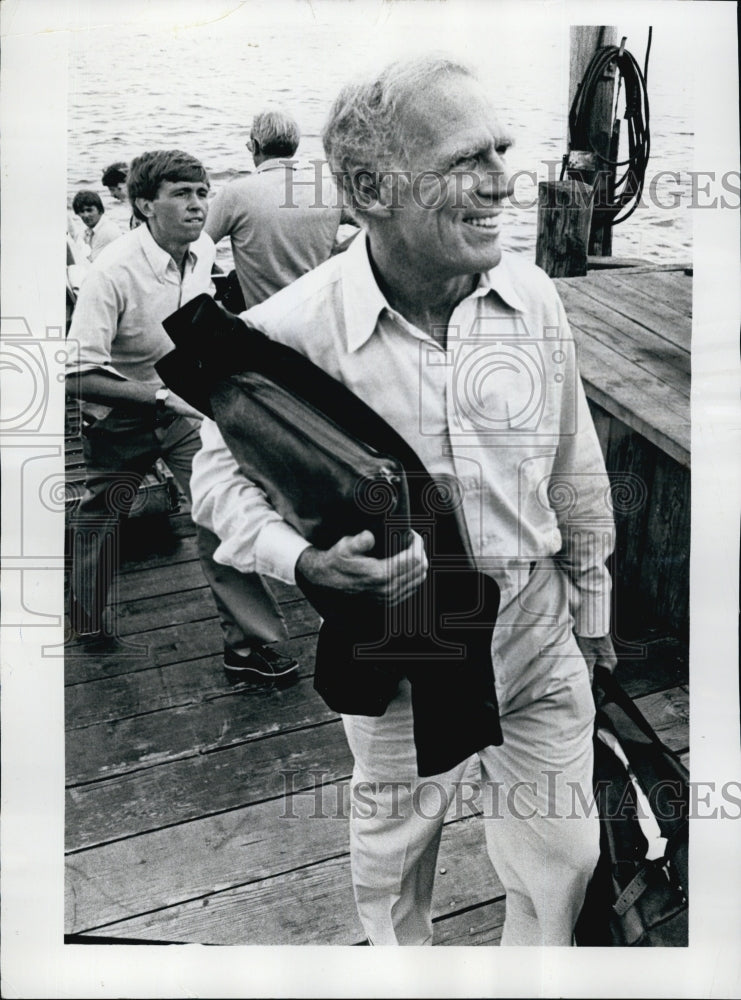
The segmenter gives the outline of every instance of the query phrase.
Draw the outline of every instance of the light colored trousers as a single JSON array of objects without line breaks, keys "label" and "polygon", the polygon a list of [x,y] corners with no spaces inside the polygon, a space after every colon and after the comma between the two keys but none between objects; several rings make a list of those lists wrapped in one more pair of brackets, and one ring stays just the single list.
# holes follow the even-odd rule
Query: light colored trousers
[{"label": "light colored trousers", "polygon": [[[506,913],[502,945],[572,945],[573,931],[599,851],[598,817],[579,804],[591,801],[593,701],[587,667],[573,637],[566,578],[549,559],[538,563],[522,592],[501,613],[494,631],[493,656],[504,743],[479,752],[481,778],[480,800],[488,854],[506,890]],[[345,731],[355,760],[350,802],[362,799],[363,808],[351,809],[350,826],[352,878],[359,915],[371,944],[420,945],[432,943],[431,903],[437,857],[446,806],[462,800],[460,783],[470,768],[470,760],[435,778],[417,777],[409,681],[405,681],[383,717],[343,716]]]}]

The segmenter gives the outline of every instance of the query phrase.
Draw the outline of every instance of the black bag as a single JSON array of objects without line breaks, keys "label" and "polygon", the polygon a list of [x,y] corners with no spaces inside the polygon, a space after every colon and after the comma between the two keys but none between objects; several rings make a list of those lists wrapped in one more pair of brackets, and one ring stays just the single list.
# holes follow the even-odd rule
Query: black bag
[{"label": "black bag", "polygon": [[661,741],[631,699],[606,669],[597,667],[594,687],[606,697],[598,708],[595,726],[594,793],[600,816],[600,854],[574,934],[578,946],[688,946],[688,845],[689,773],[677,756]]},{"label": "black bag", "polygon": [[445,772],[483,747],[502,743],[491,655],[491,637],[499,605],[499,588],[493,578],[475,570],[461,536],[456,514],[456,495],[432,478],[409,444],[359,397],[296,350],[275,341],[226,312],[207,295],[199,295],[162,322],[177,348],[155,364],[164,382],[203,413],[214,417],[238,463],[253,481],[259,482],[283,517],[320,548],[346,535],[370,528],[376,539],[375,556],[406,549],[411,529],[423,537],[430,562],[427,578],[413,594],[391,609],[370,594],[346,592],[309,582],[297,568],[296,583],[323,620],[317,644],[314,686],[329,707],[340,713],[382,716],[405,675],[411,682],[418,775],[429,776]]},{"label": "black bag", "polygon": [[242,372],[219,384],[210,397],[214,413],[225,441],[245,475],[261,487],[282,518],[319,549],[328,549],[344,536],[368,529],[373,533],[377,543],[369,554],[381,558],[405,549],[411,542],[409,499],[405,472],[399,461],[358,440],[303,399],[258,372]]},{"label": "black bag", "polygon": [[232,270],[228,274],[218,273],[212,273],[212,277],[216,290],[214,300],[220,304],[231,313],[238,314],[246,310],[246,305],[237,276],[236,271]]},{"label": "black bag", "polygon": [[[371,529],[377,542],[370,555],[382,558],[407,548],[411,541],[409,498],[404,468],[395,457],[380,452],[347,431],[299,393],[284,386],[279,376],[246,369],[247,359],[240,357],[240,341],[248,342],[247,329],[241,321],[219,309],[207,295],[198,296],[162,323],[178,345],[180,353],[164,356],[156,366],[164,381],[217,421],[224,438],[244,474],[261,487],[282,518],[319,549],[328,549],[343,536]],[[196,360],[200,384],[194,395],[182,382],[181,360],[191,353]],[[211,343],[204,342],[202,331],[209,330]],[[204,368],[203,354],[214,356]],[[254,332],[259,341],[268,342],[264,335]]]}]

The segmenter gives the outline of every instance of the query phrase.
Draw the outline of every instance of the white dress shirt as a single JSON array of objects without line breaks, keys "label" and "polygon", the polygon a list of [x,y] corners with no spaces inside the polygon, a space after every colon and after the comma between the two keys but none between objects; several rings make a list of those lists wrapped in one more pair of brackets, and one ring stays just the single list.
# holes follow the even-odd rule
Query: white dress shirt
[{"label": "white dress shirt", "polygon": [[102,215],[94,227],[86,227],[83,236],[84,243],[89,247],[89,258],[90,262],[94,262],[106,246],[122,235],[120,230],[114,221]]},{"label": "white dress shirt", "polygon": [[81,288],[74,312],[68,340],[68,372],[102,370],[116,377],[152,384],[163,385],[153,365],[175,347],[162,326],[162,320],[198,294],[212,291],[211,271],[215,256],[215,247],[205,232],[190,246],[182,276],[172,256],[157,244],[145,224],[117,238],[100,253]]},{"label": "white dress shirt", "polygon": [[[433,476],[446,479],[459,498],[458,521],[478,569],[493,576],[502,588],[502,608],[515,598],[526,582],[532,561],[556,555],[574,583],[572,606],[577,634],[597,636],[608,633],[610,580],[604,563],[614,544],[609,483],[576,364],[575,347],[560,298],[545,273],[517,255],[504,254],[500,265],[480,276],[476,288],[456,306],[448,325],[446,349],[390,307],[374,279],[362,233],[348,249],[242,316],[246,322],[305,355],[356,393],[408,441]],[[260,489],[242,476],[214,421],[203,421],[202,449],[193,462],[193,518],[222,539],[214,557],[225,564],[293,582],[296,559],[308,543],[278,516]]]}]

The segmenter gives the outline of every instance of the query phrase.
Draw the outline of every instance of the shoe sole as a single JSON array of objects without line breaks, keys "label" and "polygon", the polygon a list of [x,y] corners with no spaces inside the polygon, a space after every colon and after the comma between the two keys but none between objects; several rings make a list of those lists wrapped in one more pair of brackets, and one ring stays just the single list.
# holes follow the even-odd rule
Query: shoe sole
[{"label": "shoe sole", "polygon": [[279,674],[265,674],[252,668],[235,668],[224,664],[224,670],[227,681],[232,685],[247,684],[251,686],[272,687],[287,687],[298,681],[298,666],[291,667]]}]

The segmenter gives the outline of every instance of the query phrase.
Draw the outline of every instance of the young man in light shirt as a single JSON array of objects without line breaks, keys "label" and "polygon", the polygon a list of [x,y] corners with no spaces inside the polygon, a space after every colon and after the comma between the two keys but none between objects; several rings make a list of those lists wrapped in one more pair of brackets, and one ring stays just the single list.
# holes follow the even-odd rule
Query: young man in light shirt
[{"label": "young man in light shirt", "polygon": [[[201,413],[163,386],[154,366],[173,346],[161,321],[194,296],[212,290],[211,273],[215,255],[214,243],[203,231],[208,208],[209,178],[200,161],[179,150],[146,152],[132,162],[128,179],[129,197],[141,224],[103,250],[81,287],[69,334],[68,388],[82,400],[87,495],[73,518],[74,550],[72,589],[72,625],[79,634],[97,634],[104,625],[103,614],[115,567],[107,546],[115,545],[118,519],[129,511],[140,482],[158,456],[164,459],[184,493],[189,497],[192,460],[200,445]],[[211,553],[219,541],[206,530],[198,529],[198,543],[202,566],[219,610],[225,641],[224,667],[230,682],[289,683],[297,678],[297,663],[266,645],[287,636],[279,608],[258,574],[243,574],[212,563]]]},{"label": "young man in light shirt", "polygon": [[88,248],[89,260],[92,264],[104,247],[120,236],[121,232],[118,226],[104,214],[105,210],[99,196],[94,191],[78,191],[74,197],[72,206],[75,213],[81,220],[86,228],[83,234],[83,242]]}]

